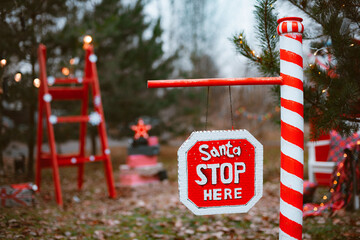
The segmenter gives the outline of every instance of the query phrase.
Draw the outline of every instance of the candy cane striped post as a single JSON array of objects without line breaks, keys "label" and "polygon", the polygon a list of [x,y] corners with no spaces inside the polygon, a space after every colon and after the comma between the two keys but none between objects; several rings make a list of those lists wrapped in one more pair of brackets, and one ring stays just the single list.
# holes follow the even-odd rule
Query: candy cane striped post
[{"label": "candy cane striped post", "polygon": [[302,46],[302,33],[304,28],[301,22],[302,18],[292,17],[288,17],[277,20],[279,24],[277,30],[280,37],[280,74],[283,80],[281,87],[281,166],[280,189],[280,208],[279,239],[302,239],[303,205],[303,165],[304,159],[303,155],[304,143],[304,132],[303,128],[304,124],[303,113],[303,69]]}]

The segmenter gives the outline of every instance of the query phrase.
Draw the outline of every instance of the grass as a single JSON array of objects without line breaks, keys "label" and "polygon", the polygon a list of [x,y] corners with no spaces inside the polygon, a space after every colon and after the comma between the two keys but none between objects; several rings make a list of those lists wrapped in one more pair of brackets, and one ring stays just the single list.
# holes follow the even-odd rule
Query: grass
[{"label": "grass", "polygon": [[[168,172],[169,178],[168,182],[137,188],[117,188],[118,199],[107,199],[102,163],[86,164],[84,189],[80,192],[76,189],[76,168],[62,168],[60,172],[61,176],[64,207],[60,209],[55,203],[53,195],[52,177],[49,169],[43,173],[43,184],[41,194],[37,195],[37,205],[32,208],[0,208],[0,239],[166,239],[278,239],[278,222],[280,151],[279,146],[264,146],[264,197],[250,212],[243,214],[234,214],[203,216],[196,216],[191,213],[178,201],[177,188],[177,147],[169,146],[162,146],[159,159],[164,165]],[[360,212],[351,212],[341,211],[334,216],[324,216],[305,219],[303,227],[304,239],[355,239],[360,238]],[[126,152],[125,148],[118,147],[111,149],[114,170],[115,182],[118,182],[119,165],[125,163]]]}]

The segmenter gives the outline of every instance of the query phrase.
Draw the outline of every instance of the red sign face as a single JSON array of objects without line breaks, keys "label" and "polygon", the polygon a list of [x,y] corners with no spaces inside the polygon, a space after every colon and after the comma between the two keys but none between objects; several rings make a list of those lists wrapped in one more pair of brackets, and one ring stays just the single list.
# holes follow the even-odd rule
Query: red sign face
[{"label": "red sign face", "polygon": [[179,161],[179,177],[180,199],[190,210],[199,215],[206,214],[227,213],[246,212],[259,200],[262,195],[262,145],[249,133],[245,130],[237,130],[235,131],[224,131],[194,132],[178,151]]}]

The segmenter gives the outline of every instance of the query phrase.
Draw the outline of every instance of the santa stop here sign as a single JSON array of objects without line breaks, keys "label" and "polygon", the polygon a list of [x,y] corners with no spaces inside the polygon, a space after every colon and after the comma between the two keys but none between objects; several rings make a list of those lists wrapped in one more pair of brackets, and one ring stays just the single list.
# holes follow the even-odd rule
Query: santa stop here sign
[{"label": "santa stop here sign", "polygon": [[263,188],[263,146],[247,130],[231,130],[227,131],[194,131],[178,150],[179,186],[180,201],[190,210],[197,215],[204,215],[230,213],[241,213],[248,212],[262,196]]}]

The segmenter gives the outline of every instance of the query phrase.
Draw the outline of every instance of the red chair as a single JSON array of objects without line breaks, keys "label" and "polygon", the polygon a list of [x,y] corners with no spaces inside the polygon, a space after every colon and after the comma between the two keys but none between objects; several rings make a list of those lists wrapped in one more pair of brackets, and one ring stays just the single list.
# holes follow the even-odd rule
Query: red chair
[{"label": "red chair", "polygon": [[307,142],[308,152],[308,173],[310,181],[316,183],[320,186],[331,186],[332,173],[336,163],[334,162],[328,161],[328,158],[330,150],[330,134],[323,134],[318,139]]}]

